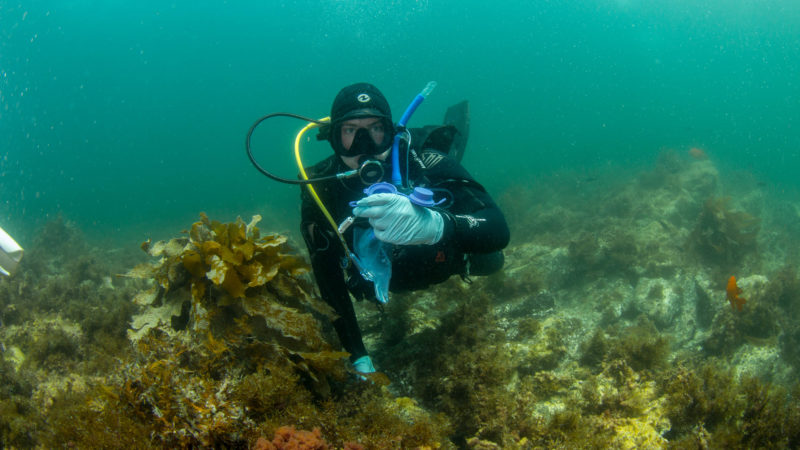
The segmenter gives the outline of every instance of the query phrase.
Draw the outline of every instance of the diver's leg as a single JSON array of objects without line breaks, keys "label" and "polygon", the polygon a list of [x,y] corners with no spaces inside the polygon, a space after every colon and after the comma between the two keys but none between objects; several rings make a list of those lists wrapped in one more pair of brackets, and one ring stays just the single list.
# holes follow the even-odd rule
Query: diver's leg
[{"label": "diver's leg", "polygon": [[478,253],[468,254],[468,274],[476,276],[484,276],[492,274],[502,269],[504,262],[504,256],[502,251],[497,251],[497,252],[481,254]]}]

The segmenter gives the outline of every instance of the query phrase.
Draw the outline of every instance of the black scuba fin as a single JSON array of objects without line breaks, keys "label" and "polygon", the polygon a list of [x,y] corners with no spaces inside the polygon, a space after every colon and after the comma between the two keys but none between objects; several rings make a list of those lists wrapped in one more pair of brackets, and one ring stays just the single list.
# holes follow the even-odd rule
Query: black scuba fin
[{"label": "black scuba fin", "polygon": [[468,140],[470,123],[469,110],[469,105],[467,99],[448,108],[445,114],[444,121],[444,125],[451,125],[455,127],[457,131],[454,136],[448,155],[453,158],[460,162],[462,160]]},{"label": "black scuba fin", "polygon": [[464,101],[452,106],[446,112],[443,125],[429,125],[419,128],[409,128],[414,143],[423,143],[415,148],[422,149],[432,149],[446,154],[460,162],[463,157],[467,142],[469,131],[469,112],[468,101]]}]

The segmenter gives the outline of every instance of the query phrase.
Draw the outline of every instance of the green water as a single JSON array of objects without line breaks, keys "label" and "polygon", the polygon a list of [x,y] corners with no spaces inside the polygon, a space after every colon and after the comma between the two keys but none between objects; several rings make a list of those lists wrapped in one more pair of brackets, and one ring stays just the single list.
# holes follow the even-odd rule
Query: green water
[{"label": "green water", "polygon": [[[777,191],[797,192],[800,147],[800,2],[793,0],[634,1],[537,1],[533,2],[328,0],[249,2],[0,1],[0,224],[26,245],[38,226],[59,213],[79,226],[91,238],[128,246],[148,237],[169,238],[193,222],[201,210],[222,221],[258,213],[276,228],[289,230],[296,226],[298,188],[272,182],[253,170],[244,153],[244,136],[252,121],[269,112],[284,111],[316,117],[326,116],[337,89],[352,82],[369,81],[382,88],[397,116],[430,79],[439,85],[413,118],[411,126],[439,121],[448,105],[469,98],[472,110],[472,133],[464,165],[496,195],[511,184],[566,169],[580,171],[604,167],[647,168],[663,149],[704,148],[728,177],[746,171]],[[278,119],[255,136],[256,154],[265,166],[286,177],[296,176],[290,141],[301,123]],[[326,154],[327,148],[310,146],[308,164]]]}]

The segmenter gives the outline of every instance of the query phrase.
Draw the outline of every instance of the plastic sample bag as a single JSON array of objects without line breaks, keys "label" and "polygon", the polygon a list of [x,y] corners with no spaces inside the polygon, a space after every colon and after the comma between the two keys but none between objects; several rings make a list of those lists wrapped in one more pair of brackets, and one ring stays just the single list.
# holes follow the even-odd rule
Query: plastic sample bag
[{"label": "plastic sample bag", "polygon": [[353,230],[354,234],[354,249],[358,259],[358,270],[365,279],[374,283],[376,297],[379,302],[384,304],[388,302],[389,284],[391,276],[391,263],[387,251],[390,246],[376,238],[372,228],[366,228],[358,227]]}]

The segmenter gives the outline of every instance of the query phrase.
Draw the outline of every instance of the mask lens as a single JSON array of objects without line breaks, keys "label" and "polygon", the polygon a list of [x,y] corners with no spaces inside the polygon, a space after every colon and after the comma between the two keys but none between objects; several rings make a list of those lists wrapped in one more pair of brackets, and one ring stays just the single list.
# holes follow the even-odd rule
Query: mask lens
[{"label": "mask lens", "polygon": [[388,147],[387,134],[383,121],[364,127],[355,128],[346,124],[340,128],[340,132],[344,141],[346,133],[353,133],[353,139],[349,149],[342,148],[342,154],[346,156],[365,155],[374,155],[382,153]]},{"label": "mask lens", "polygon": [[373,155],[378,153],[378,146],[367,129],[363,128],[359,128],[356,133],[352,143],[348,152],[352,155],[362,154],[369,155]]}]

